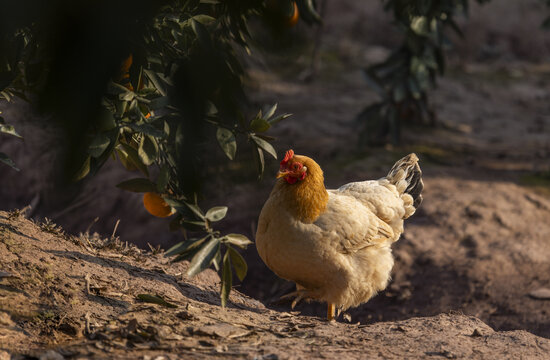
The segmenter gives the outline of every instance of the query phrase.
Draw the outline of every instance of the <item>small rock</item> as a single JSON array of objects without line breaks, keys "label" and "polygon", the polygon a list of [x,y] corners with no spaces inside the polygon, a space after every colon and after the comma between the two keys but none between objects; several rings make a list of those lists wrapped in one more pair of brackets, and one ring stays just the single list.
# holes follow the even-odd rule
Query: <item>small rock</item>
[{"label": "small rock", "polygon": [[534,290],[529,293],[529,296],[535,299],[542,300],[550,300],[550,289],[546,288],[540,288],[535,290]]},{"label": "small rock", "polygon": [[177,317],[184,320],[196,320],[196,318],[193,314],[188,311],[183,310],[185,311],[181,311],[175,315],[177,316]]},{"label": "small rock", "polygon": [[5,351],[0,350],[0,360],[10,360],[10,358],[11,358],[9,353]]},{"label": "small rock", "polygon": [[473,337],[479,337],[483,336],[483,334],[479,328],[475,328],[472,334],[470,335]]},{"label": "small rock", "polygon": [[202,335],[220,337],[218,338],[237,337],[234,335],[240,335],[244,333],[248,333],[248,331],[229,324],[225,324],[221,323],[222,324],[218,324],[206,325],[201,327],[195,330],[195,333]]},{"label": "small rock", "polygon": [[15,324],[11,319],[11,318],[7,313],[3,312],[1,312],[0,315],[0,325],[7,327],[11,327],[16,325]]},{"label": "small rock", "polygon": [[64,360],[64,357],[60,354],[57,352],[53,350],[48,350],[48,351],[42,354],[39,358],[39,360]]},{"label": "small rock", "polygon": [[391,328],[391,330],[396,331],[403,332],[407,332],[408,330],[404,327],[400,325],[396,325],[398,326]]},{"label": "small rock", "polygon": [[276,354],[272,353],[270,354],[264,355],[259,357],[255,357],[254,360],[278,360],[279,358],[280,357]]},{"label": "small rock", "polygon": [[228,351],[228,349],[227,345],[223,344],[225,345],[218,345],[215,347],[215,351],[219,353],[223,353]]},{"label": "small rock", "polygon": [[80,322],[67,319],[65,319],[65,321],[60,324],[58,328],[61,331],[68,335],[75,337],[81,337],[83,334],[83,326]]}]

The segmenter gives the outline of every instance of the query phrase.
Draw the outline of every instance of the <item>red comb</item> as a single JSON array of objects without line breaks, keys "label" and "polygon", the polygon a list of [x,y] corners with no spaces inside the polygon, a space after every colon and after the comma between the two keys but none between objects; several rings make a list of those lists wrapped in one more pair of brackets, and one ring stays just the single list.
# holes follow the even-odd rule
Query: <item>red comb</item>
[{"label": "red comb", "polygon": [[291,149],[287,151],[284,158],[281,162],[280,165],[283,166],[294,156],[294,151]]}]

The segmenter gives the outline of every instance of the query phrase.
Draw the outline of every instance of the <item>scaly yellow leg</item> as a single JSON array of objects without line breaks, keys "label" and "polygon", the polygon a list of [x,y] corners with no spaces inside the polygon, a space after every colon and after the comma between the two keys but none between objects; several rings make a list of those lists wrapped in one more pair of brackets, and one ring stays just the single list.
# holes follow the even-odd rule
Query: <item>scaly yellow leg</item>
[{"label": "scaly yellow leg", "polygon": [[328,303],[327,310],[327,319],[328,321],[332,321],[334,319],[335,315],[335,304],[331,303]]}]

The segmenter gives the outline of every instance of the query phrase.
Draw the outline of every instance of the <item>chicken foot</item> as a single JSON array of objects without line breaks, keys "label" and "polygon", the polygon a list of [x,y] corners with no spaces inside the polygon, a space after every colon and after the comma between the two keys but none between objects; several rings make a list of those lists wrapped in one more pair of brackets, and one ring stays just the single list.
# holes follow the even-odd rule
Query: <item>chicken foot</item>
[{"label": "chicken foot", "polygon": [[284,295],[280,297],[280,300],[282,300],[290,298],[294,298],[294,299],[291,304],[291,308],[294,309],[294,308],[300,301],[304,299],[308,300],[312,298],[313,298],[312,293],[310,290],[304,289],[302,288],[288,294]]}]

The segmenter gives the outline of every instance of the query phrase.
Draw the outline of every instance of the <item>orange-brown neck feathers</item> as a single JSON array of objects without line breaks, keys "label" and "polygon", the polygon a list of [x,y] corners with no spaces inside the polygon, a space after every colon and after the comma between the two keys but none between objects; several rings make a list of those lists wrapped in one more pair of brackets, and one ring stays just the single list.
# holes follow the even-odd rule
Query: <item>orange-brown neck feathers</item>
[{"label": "orange-brown neck feathers", "polygon": [[323,172],[320,167],[315,161],[308,157],[299,155],[294,155],[291,161],[300,163],[307,167],[307,172],[305,178],[294,183],[289,183],[283,179],[279,179],[275,187],[275,191],[280,191],[283,198],[284,205],[295,216],[303,222],[310,223],[316,220],[326,209],[328,201],[328,193],[324,185],[324,181]]}]

